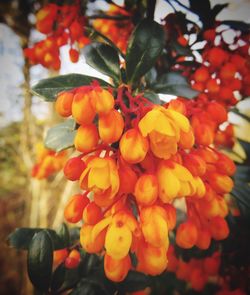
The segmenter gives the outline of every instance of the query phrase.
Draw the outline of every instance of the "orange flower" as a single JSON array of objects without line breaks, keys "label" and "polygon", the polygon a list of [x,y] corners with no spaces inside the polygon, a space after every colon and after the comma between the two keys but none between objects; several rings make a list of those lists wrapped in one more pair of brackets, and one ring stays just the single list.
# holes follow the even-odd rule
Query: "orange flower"
[{"label": "orange flower", "polygon": [[94,203],[96,202],[91,202],[84,208],[82,218],[83,218],[83,222],[91,225],[95,225],[97,223],[103,218],[103,214],[101,208]]},{"label": "orange flower", "polygon": [[103,142],[109,144],[118,141],[122,134],[124,127],[124,121],[122,116],[121,113],[114,109],[105,114],[100,115],[98,123],[98,128],[100,137]]},{"label": "orange flower", "polygon": [[190,129],[189,121],[184,115],[171,109],[166,109],[163,107],[156,107],[148,112],[140,121],[138,126],[143,136],[149,136],[150,147],[155,156],[161,158],[168,159],[177,152],[177,144],[180,139],[180,131],[188,132]]},{"label": "orange flower", "polygon": [[195,195],[196,192],[200,196],[205,193],[205,188],[203,182],[198,178],[194,178],[190,172],[183,166],[172,161],[168,160],[165,160],[160,162],[158,166],[157,173],[157,177],[159,185],[159,197],[164,203],[171,202],[174,198],[178,197],[189,196]]},{"label": "orange flower", "polygon": [[121,154],[124,160],[128,162],[129,163],[133,164],[141,162],[145,157],[147,153],[148,149],[148,142],[146,138],[142,136],[140,132],[136,129],[132,128],[125,132],[120,140],[120,146],[119,144]]},{"label": "orange flower", "polygon": [[93,225],[83,224],[83,225],[80,231],[80,242],[82,247],[89,253],[98,253],[103,249],[104,245],[105,238],[106,232],[106,228],[99,230],[97,234],[93,235],[93,232],[96,226],[97,225]]},{"label": "orange flower", "polygon": [[63,117],[67,117],[71,115],[72,111],[72,107],[73,97],[74,97],[73,93],[67,92],[63,92],[65,93],[58,94],[55,105],[55,109],[57,113]]},{"label": "orange flower", "polygon": [[158,275],[160,274],[166,269],[168,261],[167,258],[167,251],[166,247],[162,246],[163,247],[155,247],[150,244],[149,244],[144,241],[142,241],[139,248],[137,253],[137,257],[138,261],[137,270],[145,273],[151,275]]},{"label": "orange flower", "polygon": [[216,216],[211,219],[209,225],[209,229],[213,238],[216,240],[222,240],[228,237],[229,233],[229,230],[228,225],[224,218],[220,217],[221,216]]},{"label": "orange flower", "polygon": [[210,231],[204,228],[198,230],[198,235],[197,240],[195,245],[200,249],[201,249],[205,250],[209,248],[211,241],[211,236]]},{"label": "orange flower", "polygon": [[93,89],[90,93],[90,95],[91,103],[97,114],[98,112],[99,116],[101,114],[105,114],[109,112],[113,109],[114,105],[114,98],[110,92],[100,87],[96,87],[94,91]]},{"label": "orange flower", "polygon": [[112,281],[116,282],[120,282],[124,280],[127,275],[129,270],[131,267],[131,260],[129,255],[127,255],[124,257],[120,259],[116,259],[106,253],[105,252],[104,261],[104,269],[106,277]]},{"label": "orange flower", "polygon": [[137,202],[142,205],[152,205],[156,200],[158,196],[158,184],[156,176],[152,174],[145,174],[141,176],[140,177],[136,182],[134,194]]},{"label": "orange flower", "polygon": [[112,217],[112,221],[107,230],[105,241],[105,246],[107,254],[111,256],[115,259],[121,259],[125,257],[129,252],[132,243],[132,239],[133,233],[136,233],[137,226],[137,222],[133,216],[129,213],[123,210],[118,212]]},{"label": "orange flower", "polygon": [[118,191],[120,182],[117,168],[115,163],[113,159],[106,157],[107,158],[91,157],[87,163],[87,167],[83,172],[80,178],[80,185],[82,189],[88,190],[92,191],[96,195],[104,199],[112,200],[115,196]]},{"label": "orange flower", "polygon": [[165,209],[159,206],[155,205],[153,206],[146,207],[140,210],[140,218],[142,231],[146,242],[152,245],[152,246],[159,247],[163,246],[167,249],[169,244],[168,236],[168,232],[167,215]]},{"label": "orange flower", "polygon": [[83,160],[79,157],[74,157],[70,159],[69,159],[66,163],[63,170],[64,172],[65,177],[69,180],[74,181],[79,179],[83,171],[86,167],[86,166]]},{"label": "orange flower", "polygon": [[129,193],[133,193],[137,180],[137,175],[134,171],[130,165],[128,165],[121,157],[119,164],[119,168],[118,173],[119,171],[120,185],[119,192],[128,194]]},{"label": "orange flower", "polygon": [[83,212],[84,209],[89,202],[89,200],[85,195],[77,194],[75,196],[74,194],[68,202],[64,210],[64,217],[68,222],[75,223],[81,220]]},{"label": "orange flower", "polygon": [[176,241],[177,245],[185,249],[187,249],[191,248],[196,244],[198,235],[198,231],[196,226],[193,222],[189,220],[179,225],[176,235]]},{"label": "orange flower", "polygon": [[92,105],[91,103],[90,96],[90,91],[86,91],[82,91],[75,94],[74,97],[72,104],[72,115],[78,124],[91,124],[96,114],[95,110]]},{"label": "orange flower", "polygon": [[93,149],[95,148],[98,143],[99,138],[97,129],[95,125],[94,124],[90,124],[88,125],[80,126],[77,130],[76,135],[74,140],[74,144],[76,149],[81,152],[89,152]]}]

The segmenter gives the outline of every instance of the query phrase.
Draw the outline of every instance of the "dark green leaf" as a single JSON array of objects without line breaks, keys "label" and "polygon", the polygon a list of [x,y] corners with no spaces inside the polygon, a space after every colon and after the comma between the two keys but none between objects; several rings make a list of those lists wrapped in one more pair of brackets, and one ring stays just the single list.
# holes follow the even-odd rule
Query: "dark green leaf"
[{"label": "dark green leaf", "polygon": [[83,276],[87,276],[88,275],[94,271],[96,270],[96,268],[100,263],[100,258],[96,255],[94,254],[82,253],[83,258],[82,256],[83,264],[82,263],[81,267],[80,271]]},{"label": "dark green leaf", "polygon": [[110,76],[116,83],[120,81],[121,77],[119,58],[117,51],[112,47],[106,44],[96,42],[88,45],[84,47],[83,51],[87,64],[104,74]]},{"label": "dark green leaf", "polygon": [[235,176],[233,176],[236,181],[246,182],[250,182],[250,167],[246,165],[237,165],[237,169],[235,174],[233,175]]},{"label": "dark green leaf", "polygon": [[190,85],[184,76],[177,72],[170,72],[165,74],[164,74],[158,79],[157,83],[153,84],[152,88],[157,92],[160,93],[176,95],[176,96],[180,96],[191,99],[198,95],[199,92],[194,90],[190,87]]},{"label": "dark green leaf", "polygon": [[62,75],[55,77],[40,80],[35,86],[33,86],[31,90],[33,94],[34,94],[41,97],[46,101],[55,101],[57,94],[63,91],[67,91],[80,86],[89,85],[95,80],[97,80],[102,86],[106,86],[109,84],[104,81],[100,79],[93,77],[80,74],[69,74],[65,75]]},{"label": "dark green leaf", "polygon": [[162,52],[165,42],[165,38],[163,28],[157,23],[151,20],[145,19],[138,25],[133,33],[130,38],[128,45],[126,56],[126,64],[127,78],[129,82],[133,82],[137,80],[145,74],[155,64],[156,60]]},{"label": "dark green leaf", "polygon": [[235,181],[234,187],[231,193],[236,199],[241,213],[241,216],[245,219],[250,221],[250,186],[248,183],[238,182],[240,181]]},{"label": "dark green leaf", "polygon": [[129,272],[126,278],[122,282],[118,284],[118,288],[122,290],[124,292],[133,292],[138,291],[144,289],[149,286],[150,280],[149,282],[149,277],[143,273],[134,271],[129,271]]},{"label": "dark green leaf", "polygon": [[150,101],[155,104],[161,104],[161,101],[158,95],[159,94],[157,94],[153,92],[148,91],[144,92],[144,97],[148,99]]},{"label": "dark green leaf", "polygon": [[70,236],[68,227],[64,222],[59,229],[58,231],[58,235],[61,239],[65,247],[69,247],[70,245]]},{"label": "dark green leaf", "polygon": [[212,8],[212,12],[211,12],[214,18],[215,17],[225,8],[228,7],[229,4],[227,3],[223,4],[217,4]]},{"label": "dark green leaf", "polygon": [[55,269],[55,270],[52,276],[51,285],[52,292],[53,291],[55,291],[59,289],[62,285],[64,281],[65,277],[66,270],[64,264],[65,263],[61,264]]},{"label": "dark green leaf", "polygon": [[28,251],[28,266],[27,268],[29,277],[33,285],[38,289],[42,291],[47,291],[50,285],[52,273],[53,255],[53,245],[49,235],[47,231],[43,230],[35,234],[32,239],[29,246]]},{"label": "dark green leaf", "polygon": [[74,228],[69,228],[70,242],[72,244],[73,244],[77,241],[79,241],[80,237],[80,227],[72,227]]},{"label": "dark green leaf", "polygon": [[152,68],[152,69],[148,71],[145,75],[145,80],[148,86],[155,82],[157,78],[157,72],[155,68]]},{"label": "dark green leaf", "polygon": [[[27,250],[32,239],[35,234],[39,232],[45,230],[42,228],[16,228],[14,232],[10,234],[7,240],[10,246],[19,249]],[[60,238],[56,233],[54,230],[48,229],[47,228],[47,233],[49,234],[52,241],[53,241],[54,249],[60,249],[64,248],[63,244]]]},{"label": "dark green leaf", "polygon": [[74,146],[74,140],[76,132],[75,128],[76,124],[74,120],[73,119],[69,119],[64,122],[57,125],[49,129],[46,135],[45,141],[44,143],[47,148],[55,151],[58,152]]},{"label": "dark green leaf", "polygon": [[69,294],[72,295],[100,295],[98,294],[108,295],[108,292],[100,282],[94,278],[90,277],[86,277],[88,278],[83,278],[78,284],[76,288]]},{"label": "dark green leaf", "polygon": [[225,20],[220,23],[227,25],[232,28],[238,30],[245,31],[249,31],[250,29],[250,23],[246,23],[241,21],[227,20]]},{"label": "dark green leaf", "polygon": [[198,15],[203,24],[204,28],[210,27],[213,23],[214,21],[215,20],[211,18],[211,10],[210,1],[208,0],[201,0],[203,1],[197,0],[189,0],[190,4],[191,11]]}]

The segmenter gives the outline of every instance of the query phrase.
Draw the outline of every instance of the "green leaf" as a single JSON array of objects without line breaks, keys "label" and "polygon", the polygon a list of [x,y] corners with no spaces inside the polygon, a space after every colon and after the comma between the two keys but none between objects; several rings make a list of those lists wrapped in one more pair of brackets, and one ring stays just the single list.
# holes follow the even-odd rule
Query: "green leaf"
[{"label": "green leaf", "polygon": [[79,241],[80,237],[80,227],[71,227],[70,229],[69,227],[70,243],[73,244],[78,241]]},{"label": "green leaf", "polygon": [[[8,236],[7,241],[9,245],[10,246],[18,249],[27,250],[32,239],[35,234],[44,230],[46,230],[42,228],[16,228],[15,231]],[[55,251],[56,250],[65,248],[62,241],[55,231],[50,229],[46,229],[47,233],[49,234],[54,246]]]},{"label": "green leaf", "polygon": [[63,223],[60,228],[59,228],[57,232],[59,237],[60,237],[65,247],[69,247],[70,245],[70,236],[68,226],[64,223]]},{"label": "green leaf", "polygon": [[147,71],[151,69],[160,55],[163,49],[165,42],[165,38],[163,28],[157,23],[148,19],[144,19],[136,28],[130,38],[128,45],[126,56],[126,66],[127,78],[130,83],[132,83],[142,77]]},{"label": "green leaf", "polygon": [[118,288],[122,290],[124,292],[133,292],[138,291],[144,289],[149,286],[150,282],[149,277],[143,273],[134,271],[129,271],[129,272],[126,278],[122,282],[118,284]]},{"label": "green leaf", "polygon": [[250,182],[250,166],[244,165],[237,165],[237,169],[236,172],[233,177],[236,181],[249,182]]},{"label": "green leaf", "polygon": [[225,8],[228,7],[229,4],[227,3],[223,3],[225,4],[217,4],[213,7],[211,12],[214,18],[215,17]]},{"label": "green leaf", "polygon": [[107,295],[109,294],[103,285],[95,278],[89,277],[85,277],[87,278],[82,278],[80,282],[79,282],[77,286],[70,294],[71,295],[98,295],[100,294]]},{"label": "green leaf", "polygon": [[180,96],[191,99],[198,95],[199,92],[191,88],[190,85],[184,76],[177,72],[168,72],[170,73],[163,74],[158,80],[158,82],[153,84],[152,86],[153,90],[159,93],[168,94],[179,96]]},{"label": "green leaf", "polygon": [[159,94],[153,93],[155,92],[146,91],[143,96],[153,103],[156,104],[161,104],[161,101],[158,95]]},{"label": "green leaf", "polygon": [[33,285],[38,289],[42,291],[47,291],[50,285],[52,273],[53,255],[53,245],[49,235],[47,231],[43,230],[35,234],[32,239],[29,246],[28,253],[28,266],[27,268],[29,277]]},{"label": "green leaf", "polygon": [[235,181],[234,187],[231,193],[236,199],[241,213],[241,216],[245,219],[250,221],[250,185],[247,183],[246,183],[239,181]]},{"label": "green leaf", "polygon": [[36,85],[32,87],[31,92],[35,95],[42,97],[45,101],[51,101],[49,102],[55,101],[57,94],[63,91],[67,91],[75,88],[80,86],[89,85],[95,80],[99,82],[101,86],[108,86],[109,84],[102,80],[97,78],[80,74],[65,74],[67,75],[62,75],[55,77],[40,80]]},{"label": "green leaf", "polygon": [[56,268],[52,276],[51,285],[52,292],[53,291],[55,291],[59,289],[62,285],[64,281],[65,277],[66,270],[64,264],[65,263],[62,263]]},{"label": "green leaf", "polygon": [[59,152],[66,149],[74,146],[74,140],[76,133],[76,124],[74,120],[73,119],[69,119],[64,122],[57,125],[49,129],[46,135],[44,145],[49,149]]},{"label": "green leaf", "polygon": [[121,77],[120,65],[119,58],[117,51],[112,47],[106,44],[96,42],[88,45],[84,47],[83,51],[87,64],[104,74],[109,76],[117,83],[120,81]]}]

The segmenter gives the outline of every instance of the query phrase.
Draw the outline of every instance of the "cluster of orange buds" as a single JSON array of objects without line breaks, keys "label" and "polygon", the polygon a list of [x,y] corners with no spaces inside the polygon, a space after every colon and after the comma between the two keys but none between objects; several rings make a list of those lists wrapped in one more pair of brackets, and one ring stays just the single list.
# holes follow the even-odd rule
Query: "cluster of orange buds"
[{"label": "cluster of orange buds", "polygon": [[62,151],[58,153],[55,152],[46,148],[45,148],[43,144],[37,144],[36,149],[36,164],[33,166],[32,171],[32,177],[39,179],[43,179],[47,178],[55,173],[59,171],[63,168],[66,161],[67,153],[66,151]]},{"label": "cluster of orange buds", "polygon": [[80,252],[76,249],[69,250],[66,248],[62,249],[53,251],[53,267],[54,269],[63,262],[65,266],[67,269],[72,269],[76,268],[79,264],[81,260]]},{"label": "cluster of orange buds", "polygon": [[196,291],[201,292],[209,281],[218,281],[219,277],[219,270],[221,261],[220,252],[215,252],[209,257],[204,258],[200,259],[191,258],[188,262],[184,261],[181,257],[178,258],[176,254],[173,246],[171,245],[168,250],[168,255],[167,253],[168,261],[168,267],[167,271],[175,273],[177,278],[185,281],[189,284],[190,288],[194,289]]},{"label": "cluster of orange buds", "polygon": [[234,174],[236,169],[235,165],[231,159],[222,153],[210,148],[200,147],[193,150],[189,154],[183,153],[182,156],[183,164],[194,176],[199,176],[205,186],[205,192],[202,198],[187,198],[186,202],[187,210],[187,221],[179,225],[176,234],[176,243],[181,247],[187,249],[196,246],[201,249],[208,249],[212,238],[216,240],[223,240],[229,235],[229,229],[225,218],[228,213],[228,205],[225,200],[224,195],[230,192],[233,187],[233,182],[230,176]]},{"label": "cluster of orange buds", "polygon": [[[124,8],[116,6],[111,4],[110,7],[109,11],[107,11],[106,15],[112,17],[118,17],[118,18],[117,20],[113,19],[97,19],[93,21],[93,27],[98,31],[109,38],[124,54],[126,52],[127,44],[129,37],[131,33],[134,28],[134,26],[131,20],[131,13],[124,9]],[[122,18],[120,19],[119,19],[120,16]]]},{"label": "cluster of orange buds", "polygon": [[80,1],[75,1],[74,5],[58,5],[51,3],[41,8],[36,15],[36,27],[38,31],[46,35],[46,39],[35,43],[33,47],[27,48],[24,49],[24,54],[29,60],[31,64],[40,64],[47,68],[50,68],[55,70],[59,70],[61,65],[60,56],[60,47],[67,44],[70,45],[69,55],[71,62],[77,62],[79,58],[79,52],[78,48],[81,48],[90,42],[85,34],[84,27],[86,24],[86,18],[80,15]]},{"label": "cluster of orange buds", "polygon": [[191,78],[192,88],[202,92],[202,99],[206,98],[208,100],[215,100],[227,106],[235,105],[238,101],[235,96],[236,91],[241,95],[246,96],[250,95],[249,88],[249,79],[250,75],[249,56],[243,56],[237,53],[227,51],[220,47],[212,47],[203,52],[203,63],[193,74]]}]

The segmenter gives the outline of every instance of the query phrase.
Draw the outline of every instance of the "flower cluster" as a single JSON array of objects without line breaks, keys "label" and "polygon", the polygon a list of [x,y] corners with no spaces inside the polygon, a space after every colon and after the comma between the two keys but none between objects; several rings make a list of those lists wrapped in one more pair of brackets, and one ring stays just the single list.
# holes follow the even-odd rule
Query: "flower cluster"
[{"label": "flower cluster", "polygon": [[33,166],[32,171],[32,177],[39,179],[43,179],[47,178],[62,169],[66,161],[67,157],[67,153],[68,152],[64,151],[57,153],[44,147],[43,144],[37,144],[36,147],[36,164]]},{"label": "flower cluster", "polygon": [[61,65],[60,56],[60,52],[59,50],[61,46],[68,44],[70,45],[69,55],[71,62],[77,62],[79,57],[79,52],[78,48],[81,48],[90,42],[83,29],[86,24],[86,18],[79,14],[80,8],[80,1],[76,1],[75,5],[57,5],[53,3],[48,4],[40,9],[36,15],[36,29],[40,32],[46,35],[46,39],[38,42],[32,47],[24,49],[24,54],[29,60],[31,64],[40,64],[47,68],[59,70]]},{"label": "flower cluster", "polygon": [[[228,236],[228,228],[224,218],[227,214],[227,205],[223,197],[232,189],[233,183],[230,177],[234,172],[234,164],[223,154],[201,144],[194,145],[197,139],[195,130],[192,126],[192,117],[189,112],[190,106],[180,98],[162,106],[152,103],[140,94],[134,97],[125,86],[108,90],[101,87],[96,81],[89,86],[84,86],[59,94],[56,101],[56,111],[63,117],[72,116],[79,125],[74,142],[78,155],[68,160],[64,167],[64,174],[70,181],[78,181],[82,192],[71,197],[65,208],[64,215],[66,220],[72,223],[83,222],[80,234],[81,245],[89,253],[98,253],[104,255],[104,267],[106,276],[113,281],[122,281],[132,268],[150,275],[158,275],[166,269],[168,262],[167,253],[169,246],[169,231],[175,229],[176,221],[175,199],[184,197],[187,207],[187,221],[177,227],[176,238],[177,245],[188,249],[195,245],[203,249],[208,249],[212,237],[218,241]],[[131,258],[132,252],[137,258],[137,264],[133,265]],[[217,125],[222,121],[217,119]],[[226,116],[222,115],[224,121]],[[191,123],[187,116],[191,118]]]}]

